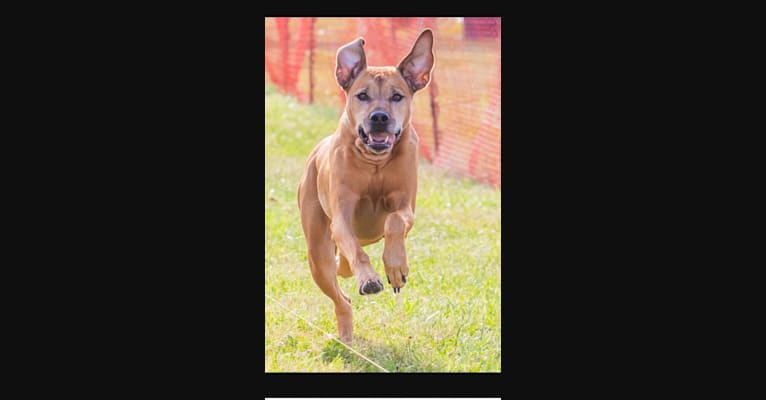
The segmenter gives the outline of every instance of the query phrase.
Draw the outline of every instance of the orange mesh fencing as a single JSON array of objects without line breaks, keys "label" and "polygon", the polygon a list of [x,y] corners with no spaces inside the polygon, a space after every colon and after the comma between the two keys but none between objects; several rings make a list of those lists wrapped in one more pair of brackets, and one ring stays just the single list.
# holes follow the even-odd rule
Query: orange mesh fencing
[{"label": "orange mesh fencing", "polygon": [[267,18],[265,24],[265,79],[278,87],[283,93],[295,96],[302,102],[323,104],[338,107],[340,113],[345,105],[345,95],[336,83],[334,74],[336,50],[359,36],[365,37],[365,49],[368,66],[396,65],[408,52],[422,29],[429,28],[434,31],[434,52],[436,59],[430,86],[415,96],[413,123],[420,139],[420,155],[436,167],[498,187],[501,183],[500,165],[501,161],[501,18],[433,18],[419,17],[353,18],[325,18],[292,17],[288,18]]}]

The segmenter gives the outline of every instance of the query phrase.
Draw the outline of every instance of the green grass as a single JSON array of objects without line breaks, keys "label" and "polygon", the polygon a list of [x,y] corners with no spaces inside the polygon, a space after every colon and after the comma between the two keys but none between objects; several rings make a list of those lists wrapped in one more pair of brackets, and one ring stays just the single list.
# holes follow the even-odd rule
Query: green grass
[{"label": "green grass", "polygon": [[[363,297],[357,293],[353,279],[338,278],[345,293],[351,296],[354,313],[354,338],[351,347],[391,372],[499,372],[501,348],[501,257],[500,191],[462,178],[448,175],[421,161],[415,224],[407,238],[407,249],[410,271],[407,285],[395,296],[389,284],[382,293]],[[337,337],[337,333],[332,301],[323,294],[313,281],[309,269],[297,202],[296,191],[306,157],[318,141],[335,130],[340,112],[337,108],[298,104],[295,99],[281,95],[268,84],[265,95],[266,136],[265,261],[265,372],[381,372],[378,368],[326,336],[325,332]],[[382,241],[364,248],[377,272],[383,276]],[[301,317],[284,309],[282,305]]]}]

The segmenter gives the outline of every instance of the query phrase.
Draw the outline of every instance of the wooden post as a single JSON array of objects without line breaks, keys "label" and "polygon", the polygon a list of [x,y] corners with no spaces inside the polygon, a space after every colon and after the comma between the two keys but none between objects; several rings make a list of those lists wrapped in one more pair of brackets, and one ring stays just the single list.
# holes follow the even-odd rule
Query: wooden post
[{"label": "wooden post", "polygon": [[277,25],[281,55],[281,67],[277,70],[281,70],[281,75],[279,85],[282,93],[286,94],[287,92],[289,58],[289,38],[290,36],[288,26],[288,17],[281,17],[279,18],[275,18]]},{"label": "wooden post", "polygon": [[430,103],[432,114],[433,139],[434,145],[434,158],[438,153],[438,149],[439,145],[438,138],[438,127],[439,107],[436,101],[436,97],[438,93],[437,86],[433,76],[433,72],[432,71],[431,82],[429,86]]},{"label": "wooden post", "polygon": [[314,52],[315,42],[314,29],[316,18],[312,16],[309,31],[309,93],[309,103],[313,105],[314,99]]}]

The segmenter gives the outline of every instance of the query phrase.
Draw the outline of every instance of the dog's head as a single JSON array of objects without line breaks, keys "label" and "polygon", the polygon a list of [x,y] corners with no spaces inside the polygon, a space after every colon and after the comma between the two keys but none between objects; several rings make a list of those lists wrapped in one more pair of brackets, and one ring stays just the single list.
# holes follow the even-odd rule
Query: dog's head
[{"label": "dog's head", "polygon": [[346,113],[359,138],[358,145],[362,145],[376,154],[388,153],[398,141],[404,129],[409,125],[411,117],[411,107],[414,93],[428,85],[434,63],[433,46],[433,34],[428,28],[420,33],[409,54],[395,67],[367,67],[363,46],[365,42],[361,37],[339,48],[337,53],[336,80],[346,93]]}]

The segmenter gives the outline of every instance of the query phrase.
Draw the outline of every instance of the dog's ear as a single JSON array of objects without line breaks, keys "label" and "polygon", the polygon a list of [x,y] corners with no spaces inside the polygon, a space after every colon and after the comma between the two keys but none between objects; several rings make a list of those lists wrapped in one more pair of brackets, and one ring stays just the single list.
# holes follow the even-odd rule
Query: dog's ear
[{"label": "dog's ear", "polygon": [[355,40],[339,48],[337,52],[336,72],[336,79],[338,83],[346,92],[356,78],[366,67],[366,56],[363,47],[365,40],[360,37]]},{"label": "dog's ear", "polygon": [[432,50],[433,44],[433,35],[431,29],[424,29],[415,42],[410,52],[398,65],[398,69],[410,87],[413,92],[417,91],[427,86],[430,81],[431,73],[434,63],[434,55]]}]

